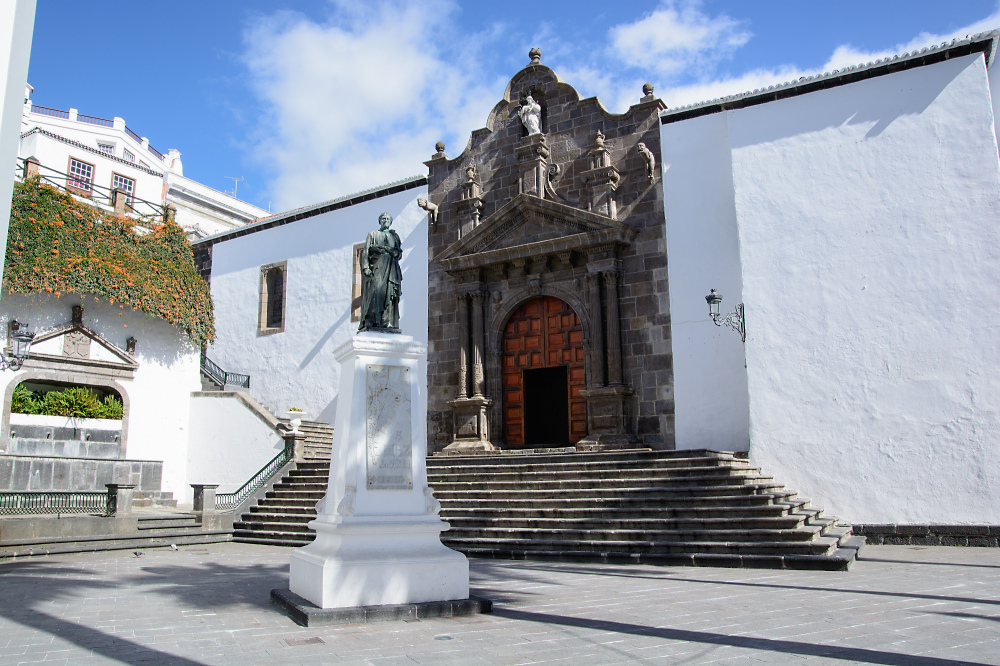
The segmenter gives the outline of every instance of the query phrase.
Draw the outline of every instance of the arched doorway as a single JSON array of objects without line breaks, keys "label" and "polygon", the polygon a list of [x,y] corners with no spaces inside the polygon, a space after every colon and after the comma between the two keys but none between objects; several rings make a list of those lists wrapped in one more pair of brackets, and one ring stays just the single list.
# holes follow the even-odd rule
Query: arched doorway
[{"label": "arched doorway", "polygon": [[585,388],[585,375],[582,325],[578,316],[567,303],[555,297],[541,297],[526,302],[513,313],[505,326],[502,366],[504,399],[503,409],[506,446],[563,446],[576,443],[587,434],[586,403],[580,392]]}]

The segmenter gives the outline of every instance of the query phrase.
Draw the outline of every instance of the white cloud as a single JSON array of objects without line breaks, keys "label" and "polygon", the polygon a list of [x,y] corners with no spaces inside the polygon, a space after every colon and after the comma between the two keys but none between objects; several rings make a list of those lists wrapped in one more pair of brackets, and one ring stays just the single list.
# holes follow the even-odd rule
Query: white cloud
[{"label": "white cloud", "polygon": [[453,50],[461,54],[458,66],[439,46],[439,32],[449,28],[450,4],[389,2],[360,9],[350,5],[335,6],[328,22],[320,24],[295,13],[284,12],[261,18],[246,30],[244,59],[256,94],[268,109],[254,138],[255,156],[275,171],[271,194],[279,210],[330,198],[422,172],[422,162],[432,156],[435,141],[448,137],[453,148],[455,133],[462,133],[463,147],[469,132],[482,124],[495,101],[489,82],[478,82],[468,74],[477,57],[474,41],[454,43]]},{"label": "white cloud", "polygon": [[614,51],[626,65],[642,68],[667,76],[693,68],[701,68],[728,57],[751,38],[751,33],[743,28],[741,23],[724,14],[710,17],[701,12],[698,3],[667,0],[656,10],[637,21],[613,27],[608,34]]},{"label": "white cloud", "polygon": [[323,22],[294,12],[279,12],[261,18],[246,29],[244,58],[255,92],[267,110],[250,142],[255,156],[272,171],[271,196],[277,210],[317,202],[422,172],[437,140],[446,140],[451,157],[465,149],[471,131],[483,126],[514,70],[512,52],[527,54],[527,46],[541,46],[547,63],[554,63],[561,77],[586,96],[597,95],[613,112],[622,112],[638,101],[644,80],[658,82],[657,94],[673,107],[749,91],[991,29],[1000,24],[1000,12],[946,35],[923,34],[891,49],[872,53],[841,44],[821,69],[802,69],[793,64],[720,78],[718,65],[752,37],[742,24],[724,14],[708,16],[697,2],[664,2],[641,19],[611,27],[603,44],[584,44],[565,39],[558,26],[542,23],[490,25],[477,34],[463,33],[455,18],[458,8],[446,0],[384,0],[366,5],[339,0]]}]

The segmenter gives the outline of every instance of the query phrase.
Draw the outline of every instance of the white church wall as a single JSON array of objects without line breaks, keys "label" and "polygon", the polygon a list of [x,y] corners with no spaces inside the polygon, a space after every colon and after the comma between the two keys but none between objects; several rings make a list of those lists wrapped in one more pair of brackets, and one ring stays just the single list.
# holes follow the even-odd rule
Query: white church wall
[{"label": "white church wall", "polygon": [[[233,395],[200,395],[191,397],[190,420],[190,444],[188,456],[189,483],[218,484],[217,492],[224,493],[233,492],[245,483],[285,447],[285,442],[272,427]],[[183,501],[190,502],[191,497],[183,497]]]},{"label": "white church wall", "polygon": [[735,330],[715,326],[709,317],[705,296],[713,288],[723,295],[723,313],[742,301],[742,286],[733,189],[727,115],[720,113],[662,126],[661,139],[670,294],[671,334],[674,369],[675,425],[677,449],[707,448],[738,451],[747,450],[749,441],[747,384],[743,345]]},{"label": "white church wall", "polygon": [[1000,523],[1000,384],[994,376],[1000,360],[1000,172],[987,74],[982,55],[977,54],[731,112],[729,124],[748,336],[746,349],[753,462],[849,523]]},{"label": "white church wall", "polygon": [[[427,338],[427,213],[417,206],[416,198],[428,196],[424,186],[219,242],[213,246],[211,283],[218,336],[208,351],[209,357],[227,371],[251,375],[251,395],[280,415],[291,406],[305,409],[307,419],[333,423],[340,369],[331,352],[357,332],[358,322],[351,322],[354,244],[363,242],[368,232],[378,228],[377,216],[385,210],[394,216],[393,228],[400,236],[405,250],[401,262],[403,277],[400,325],[403,333],[425,343]],[[258,336],[258,312],[261,266],[287,260],[284,331]],[[420,362],[420,386],[426,386],[426,364]]]},{"label": "white church wall", "polygon": [[[163,461],[162,491],[174,492],[175,498],[182,499],[190,495],[187,474],[187,455],[190,394],[200,389],[199,352],[181,328],[127,307],[123,309],[102,299],[94,300],[94,296],[65,295],[60,297],[40,294],[5,294],[0,305],[0,323],[5,327],[12,318],[29,324],[31,330],[39,334],[70,324],[72,306],[82,304],[84,308],[83,324],[121,349],[126,349],[126,338],[133,337],[138,341],[134,357],[138,365],[132,379],[121,378],[114,380],[127,395],[128,410],[125,458],[131,460]],[[0,371],[0,384],[6,391],[34,372],[30,358],[19,372]]]}]

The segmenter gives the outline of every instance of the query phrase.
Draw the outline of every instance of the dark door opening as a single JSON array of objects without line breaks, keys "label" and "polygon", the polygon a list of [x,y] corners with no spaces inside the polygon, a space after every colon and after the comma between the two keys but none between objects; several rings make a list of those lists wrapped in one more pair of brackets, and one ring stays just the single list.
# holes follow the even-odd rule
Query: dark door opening
[{"label": "dark door opening", "polygon": [[566,365],[553,367],[523,370],[525,445],[558,446],[568,446],[569,440],[568,387]]}]

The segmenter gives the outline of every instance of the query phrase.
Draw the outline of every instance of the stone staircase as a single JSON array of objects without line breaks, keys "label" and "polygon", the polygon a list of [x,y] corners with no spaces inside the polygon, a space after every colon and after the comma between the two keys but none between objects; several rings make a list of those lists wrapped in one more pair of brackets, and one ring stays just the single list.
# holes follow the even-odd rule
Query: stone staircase
[{"label": "stone staircase", "polygon": [[[639,563],[670,565],[847,570],[864,541],[818,509],[732,454],[709,451],[634,451],[603,453],[548,453],[432,457],[427,460],[429,482],[442,505],[441,516],[452,528],[441,536],[446,545],[474,557]],[[315,503],[325,494],[329,458],[298,463],[236,526],[233,540],[299,547],[314,540],[314,532],[306,524],[316,516]]]},{"label": "stone staircase", "polygon": [[678,565],[846,570],[865,541],[824,513],[732,454],[710,451],[635,451],[600,453],[433,457],[428,460],[428,479],[442,505],[441,516],[451,524],[451,530],[441,535],[443,543],[470,556],[509,559],[546,559]]},{"label": "stone staircase", "polygon": [[290,470],[276,483],[234,523],[233,541],[299,547],[315,539],[315,532],[306,524],[316,517],[315,504],[325,495],[329,474],[330,460],[333,437],[333,429],[326,423],[303,421],[299,428],[306,435],[304,447],[304,461],[293,463]]},{"label": "stone staircase", "polygon": [[32,556],[112,550],[134,550],[150,548],[224,542],[232,540],[230,530],[203,530],[193,514],[165,514],[159,513],[138,516],[138,532],[129,534],[82,536],[59,538],[52,537],[3,541],[0,545],[0,560]]}]

